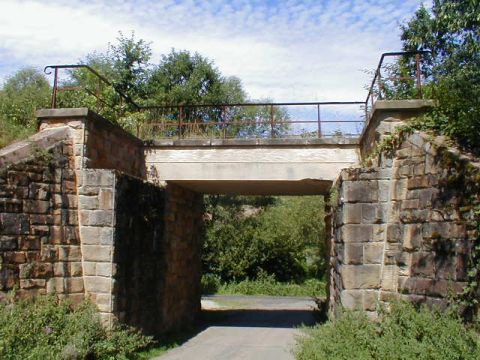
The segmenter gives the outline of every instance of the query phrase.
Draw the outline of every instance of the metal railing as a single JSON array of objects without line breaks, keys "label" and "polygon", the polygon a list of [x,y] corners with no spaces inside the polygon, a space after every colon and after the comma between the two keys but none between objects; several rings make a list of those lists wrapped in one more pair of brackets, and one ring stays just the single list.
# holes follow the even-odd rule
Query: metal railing
[{"label": "metal railing", "polygon": [[[381,55],[377,68],[374,72],[372,81],[368,91],[367,97],[365,101],[365,117],[367,121],[371,110],[376,100],[380,100],[389,99],[389,95],[387,92],[388,85],[398,88],[399,84],[405,85],[406,91],[410,90],[411,94],[404,94],[404,97],[416,98],[420,99],[423,98],[422,87],[425,82],[424,72],[422,68],[423,59],[424,55],[429,54],[429,51],[405,51],[403,52],[388,52]],[[401,57],[404,61],[413,56],[414,56],[414,64],[413,75],[405,74],[407,75],[397,74],[402,71],[399,69],[392,69],[393,66],[398,66],[398,62],[388,65],[384,62],[389,58],[397,58]],[[405,66],[404,71],[412,70]],[[387,71],[387,76],[382,75]]]},{"label": "metal railing", "polygon": [[[359,136],[369,118],[373,105],[377,99],[387,99],[392,96],[392,89],[402,87],[403,91],[399,96],[422,98],[422,88],[425,78],[422,68],[422,58],[428,52],[419,51],[415,52],[391,52],[382,54],[375,72],[365,101],[331,102],[238,103],[222,104],[184,104],[149,106],[140,106],[131,97],[120,90],[118,86],[87,65],[50,65],[43,70],[48,74],[54,73],[52,96],[52,109],[59,106],[59,93],[84,90],[95,101],[90,103],[102,116],[120,119],[127,114],[136,113],[135,124],[128,129],[142,139],[174,138],[283,138],[287,137],[302,138],[318,138],[332,136]],[[84,69],[93,79],[89,86],[80,86],[78,79],[81,74],[74,71]],[[388,63],[387,59],[400,57],[410,59],[402,69],[394,68],[400,62]],[[60,82],[60,70],[69,71],[69,81]]]},{"label": "metal railing", "polygon": [[[52,74],[52,69],[54,74],[52,92],[51,108],[57,108],[58,100],[58,93],[72,91],[83,91],[96,98],[96,110],[100,111],[103,106],[116,107],[117,103],[110,104],[102,97],[102,93],[105,87],[111,87],[119,97],[119,105],[122,106],[124,101],[138,110],[140,110],[140,106],[129,96],[123,92],[114,84],[90,66],[82,64],[76,64],[72,65],[49,65],[44,68],[44,73],[48,75]],[[85,86],[73,85],[68,84],[63,86],[59,85],[60,76],[59,71],[64,70],[73,71],[76,69],[84,69],[93,75],[96,83],[95,89],[91,89]]]}]

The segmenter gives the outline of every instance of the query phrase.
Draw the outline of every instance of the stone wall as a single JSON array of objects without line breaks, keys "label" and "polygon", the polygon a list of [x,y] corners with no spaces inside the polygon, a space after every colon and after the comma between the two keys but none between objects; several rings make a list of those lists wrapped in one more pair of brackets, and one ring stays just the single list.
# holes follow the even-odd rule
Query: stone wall
[{"label": "stone wall", "polygon": [[201,286],[200,282],[201,276],[201,253],[203,234],[203,195],[173,184],[167,184],[166,192],[165,221],[166,257],[168,259],[165,277],[165,287],[163,313],[166,329],[178,329],[193,322],[200,311]]},{"label": "stone wall", "polygon": [[79,302],[87,297],[97,305],[102,322],[110,327],[117,319],[136,326],[153,335],[190,326],[200,310],[200,260],[203,204],[201,195],[171,184],[163,187],[141,180],[145,176],[142,142],[87,109],[65,109],[40,111],[41,131],[25,141],[10,145],[0,151],[0,298],[15,287],[19,296],[24,297],[55,293],[62,297],[68,296]]},{"label": "stone wall", "polygon": [[[465,287],[468,255],[473,241],[477,235],[469,226],[468,210],[462,209],[460,200],[466,185],[460,181],[453,186],[448,186],[448,180],[452,173],[451,164],[445,161],[439,149],[445,146],[440,139],[432,140],[422,133],[414,133],[406,138],[398,149],[390,157],[383,153],[375,167],[355,168],[343,170],[337,182],[338,194],[332,221],[330,308],[331,314],[335,314],[341,305],[347,308],[367,310],[373,317],[378,304],[397,298],[442,305],[449,292],[458,293]],[[458,154],[453,148],[443,151]]]},{"label": "stone wall", "polygon": [[145,178],[145,164],[142,141],[132,135],[121,128],[86,108],[77,108],[75,109],[45,109],[37,111],[37,116],[40,122],[40,130],[44,131],[52,128],[67,127],[71,129],[75,152],[77,169],[90,168],[116,170],[140,178]]},{"label": "stone wall", "polygon": [[[3,166],[0,171],[0,298],[13,288],[17,288],[17,294],[22,297],[33,296],[38,294],[55,293],[72,298],[76,303],[84,298],[80,242],[78,227],[76,184],[75,172],[73,170],[73,149],[71,141],[66,140],[59,143],[49,150],[37,148],[28,143],[17,147],[18,151],[2,154]],[[22,160],[17,159],[21,154]]]}]

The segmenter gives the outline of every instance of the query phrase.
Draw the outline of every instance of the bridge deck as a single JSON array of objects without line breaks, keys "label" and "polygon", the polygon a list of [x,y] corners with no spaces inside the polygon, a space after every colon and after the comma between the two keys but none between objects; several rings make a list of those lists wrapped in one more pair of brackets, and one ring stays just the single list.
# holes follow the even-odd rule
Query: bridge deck
[{"label": "bridge deck", "polygon": [[271,195],[279,194],[292,195],[327,194],[331,185],[341,169],[357,164],[359,160],[358,139],[348,138],[323,138],[321,139],[284,139],[188,140],[166,140],[150,142],[145,149],[146,163],[151,179],[172,182],[202,193],[217,193]]}]

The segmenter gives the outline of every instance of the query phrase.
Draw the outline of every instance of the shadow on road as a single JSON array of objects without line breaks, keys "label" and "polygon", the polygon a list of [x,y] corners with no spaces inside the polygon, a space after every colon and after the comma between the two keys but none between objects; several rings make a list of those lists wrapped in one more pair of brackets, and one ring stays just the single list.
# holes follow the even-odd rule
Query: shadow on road
[{"label": "shadow on road", "polygon": [[310,326],[316,324],[316,311],[310,310],[265,310],[243,309],[234,310],[203,310],[200,317],[201,323],[203,327],[215,326],[240,327],[256,327],[279,328],[295,328],[304,325]]}]

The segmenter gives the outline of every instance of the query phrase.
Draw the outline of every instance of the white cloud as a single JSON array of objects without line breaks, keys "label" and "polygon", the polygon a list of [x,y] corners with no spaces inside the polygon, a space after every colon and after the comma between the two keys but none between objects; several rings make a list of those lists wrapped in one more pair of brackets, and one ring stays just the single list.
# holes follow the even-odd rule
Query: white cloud
[{"label": "white cloud", "polygon": [[332,0],[325,1],[311,0],[278,0],[277,3],[252,0],[220,1],[180,0],[148,1],[144,0],[102,1],[97,0],[83,1],[61,0],[51,1],[29,0],[0,0],[0,78],[24,65],[43,66],[52,63],[74,63],[93,50],[104,51],[108,42],[114,41],[119,31],[128,32],[135,29],[137,36],[152,42],[154,61],[172,48],[196,51],[212,59],[224,74],[237,76],[242,80],[248,93],[254,98],[269,97],[278,101],[361,100],[365,97],[364,85],[369,77],[360,70],[374,68],[382,52],[400,49],[398,25],[419,6],[420,0],[352,0],[348,1]]}]

